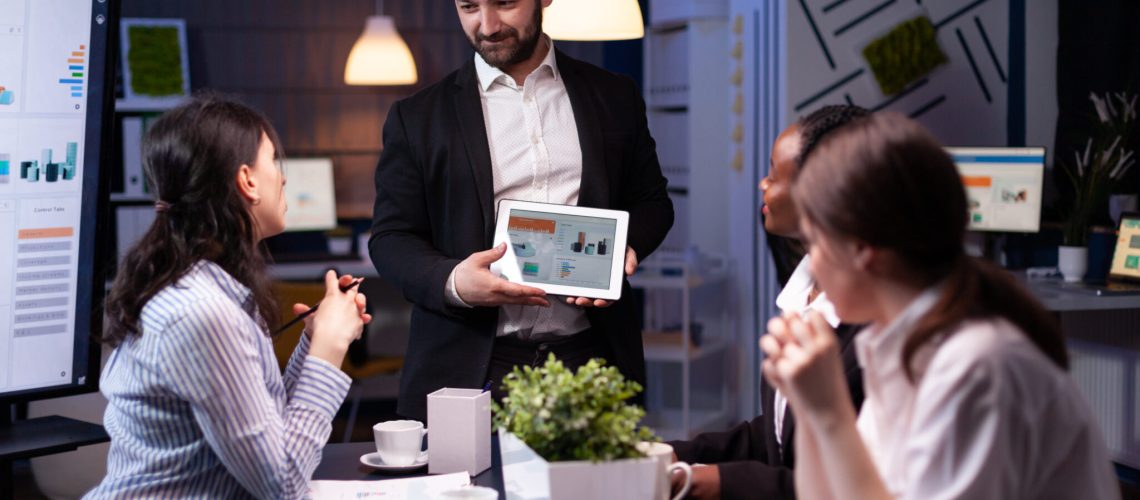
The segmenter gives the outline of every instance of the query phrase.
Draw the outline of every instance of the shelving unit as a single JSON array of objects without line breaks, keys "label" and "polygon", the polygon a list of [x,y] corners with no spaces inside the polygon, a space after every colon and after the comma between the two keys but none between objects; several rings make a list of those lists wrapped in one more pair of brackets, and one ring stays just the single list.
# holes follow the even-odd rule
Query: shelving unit
[{"label": "shelving unit", "polygon": [[730,54],[729,0],[650,0],[649,19],[643,49],[647,119],[674,205],[676,222],[660,248],[630,280],[632,285],[645,291],[646,314],[643,341],[649,377],[647,423],[664,438],[688,438],[696,432],[721,429],[736,418],[734,377],[739,352],[730,296],[733,280],[725,258],[711,268],[700,265],[699,253],[720,253],[729,246],[727,189],[730,171],[731,68],[726,63]]},{"label": "shelving unit", "polygon": [[694,243],[706,250],[726,248],[729,239],[726,224],[695,223],[725,219],[728,207],[724,194],[731,169],[729,154],[729,120],[732,97],[729,92],[730,72],[725,62],[729,55],[729,32],[726,0],[658,0],[650,4],[651,24],[647,28],[643,54],[648,125],[657,145],[657,154],[674,203],[676,216],[674,226],[663,245],[666,250],[685,251]]},{"label": "shelving unit", "polygon": [[[630,279],[631,286],[644,291],[645,297],[643,342],[646,361],[656,378],[649,383],[647,424],[665,439],[689,438],[693,433],[714,429],[728,424],[732,417],[733,397],[726,383],[717,384],[715,391],[694,394],[694,376],[698,374],[697,368],[706,365],[720,367],[720,377],[727,377],[735,342],[730,303],[726,300],[717,300],[717,295],[726,293],[730,267],[725,259],[696,257],[666,252],[649,258]],[[670,394],[666,372],[671,369],[680,371],[680,405],[671,405],[669,400],[675,393]],[[703,394],[713,404],[713,408],[695,405],[696,399]],[[695,299],[698,295],[713,300],[699,308]],[[693,329],[700,324],[699,334]]]},{"label": "shelving unit", "polygon": [[149,116],[155,116],[176,106],[181,101],[175,100],[132,100],[116,99],[114,108],[115,146],[111,166],[120,170],[113,177],[117,182],[112,182],[113,188],[109,199],[113,215],[111,231],[115,234],[115,239],[104,243],[113,249],[116,262],[126,249],[141,237],[154,219],[152,196],[146,192],[141,162],[141,139],[145,129],[144,119]]}]

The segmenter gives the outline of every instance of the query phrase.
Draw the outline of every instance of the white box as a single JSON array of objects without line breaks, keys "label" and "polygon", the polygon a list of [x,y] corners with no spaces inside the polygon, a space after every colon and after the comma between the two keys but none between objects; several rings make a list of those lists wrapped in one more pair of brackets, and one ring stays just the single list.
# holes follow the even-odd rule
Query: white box
[{"label": "white box", "polygon": [[477,389],[444,388],[427,395],[429,474],[444,474],[464,471],[474,476],[491,467],[491,435],[490,392]]}]

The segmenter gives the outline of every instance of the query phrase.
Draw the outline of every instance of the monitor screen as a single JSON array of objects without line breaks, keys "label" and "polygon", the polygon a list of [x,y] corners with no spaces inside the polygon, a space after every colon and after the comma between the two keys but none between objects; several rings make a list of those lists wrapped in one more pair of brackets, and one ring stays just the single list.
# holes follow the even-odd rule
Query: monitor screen
[{"label": "monitor screen", "polygon": [[96,268],[96,226],[102,206],[100,166],[113,85],[107,69],[108,41],[113,17],[110,2],[99,0],[6,0],[0,12],[0,400],[30,399],[94,390],[98,371],[98,347],[92,340],[101,322],[91,314],[102,299],[103,276]]},{"label": "monitor screen", "polygon": [[1021,232],[1038,232],[1040,227],[1045,159],[1045,149],[1041,147],[955,147],[946,149],[957,166],[967,193],[969,214],[969,230],[980,231]]},{"label": "monitor screen", "polygon": [[320,231],[333,229],[336,225],[336,207],[332,159],[323,158],[287,158],[284,162],[284,172],[286,176],[285,194],[287,205],[285,231]]},{"label": "monitor screen", "polygon": [[1110,276],[1134,279],[1140,279],[1140,215],[1133,214],[1122,217],[1119,228],[1119,232],[1110,269]]}]

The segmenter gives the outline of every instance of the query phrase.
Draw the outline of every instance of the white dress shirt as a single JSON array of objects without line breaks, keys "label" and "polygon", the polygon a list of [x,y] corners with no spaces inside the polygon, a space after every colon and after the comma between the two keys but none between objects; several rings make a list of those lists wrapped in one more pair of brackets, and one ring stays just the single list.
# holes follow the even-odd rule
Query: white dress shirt
[{"label": "white dress shirt", "polygon": [[930,499],[968,498],[973,499],[1119,499],[1119,491],[1104,440],[1080,391],[1065,371],[1057,367],[1013,324],[1004,319],[970,319],[958,325],[950,333],[920,349],[913,359],[915,382],[907,380],[901,358],[904,343],[911,330],[938,299],[937,286],[921,294],[888,326],[874,325],[861,331],[855,339],[858,358],[863,369],[866,397],[857,422],[858,430],[888,490],[897,498]]},{"label": "white dress shirt", "polygon": [[[547,53],[540,66],[527,76],[523,86],[519,86],[512,77],[486,63],[478,53],[474,56],[492,166],[494,197],[496,216],[499,200],[508,199],[568,205],[577,205],[581,183],[582,156],[575,118],[566,88],[557,67],[553,43],[545,38]],[[551,296],[551,307],[508,305],[500,307],[497,336],[512,335],[529,340],[544,340],[581,332],[590,327],[584,310]],[[447,282],[447,299],[452,306],[469,307],[458,294],[455,288],[453,271]]]},{"label": "white dress shirt", "polygon": [[[827,298],[825,293],[820,292],[814,300],[809,301],[815,282],[810,273],[810,255],[805,255],[792,274],[776,299],[776,304],[783,314],[794,312],[805,314],[810,311],[815,311],[820,313],[832,328],[837,328],[841,321],[836,314],[834,306]],[[787,398],[777,389],[774,394],[774,409],[773,420],[777,443],[783,448],[782,436],[784,420],[787,407]]]}]

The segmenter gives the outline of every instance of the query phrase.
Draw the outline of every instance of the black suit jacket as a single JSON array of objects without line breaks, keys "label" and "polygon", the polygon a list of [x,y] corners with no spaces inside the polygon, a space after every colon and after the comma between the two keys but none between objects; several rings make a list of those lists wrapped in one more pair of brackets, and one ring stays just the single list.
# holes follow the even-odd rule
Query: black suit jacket
[{"label": "black suit jacket", "polygon": [[[762,379],[761,394],[762,415],[749,422],[743,422],[726,431],[700,434],[690,441],[670,442],[680,460],[692,463],[718,464],[722,495],[725,500],[750,498],[761,499],[795,499],[793,470],[795,461],[794,442],[795,421],[790,405],[785,413],[781,438],[783,447],[775,440],[774,411],[774,389]],[[860,326],[842,324],[835,330],[839,339],[845,376],[855,410],[860,409],[864,396],[862,375],[856,357],[853,339]]]},{"label": "black suit jacket", "polygon": [[[469,62],[436,84],[392,105],[384,129],[384,148],[374,177],[377,191],[369,250],[380,276],[398,286],[413,306],[409,344],[403,370],[397,413],[421,420],[426,417],[426,394],[444,386],[474,388],[483,387],[497,326],[498,308],[459,309],[448,306],[444,297],[446,281],[455,266],[470,254],[491,248],[495,223],[492,167],[474,60]],[[583,157],[579,206],[627,210],[630,214],[628,243],[642,260],[657,248],[673,224],[673,210],[647,125],[645,105],[634,81],[556,52],[556,62],[574,113]],[[629,378],[645,384],[645,366],[636,303],[622,299],[608,308],[587,311],[591,326],[609,341],[614,357],[610,361]],[[629,285],[624,283],[623,297],[628,297]]]}]

